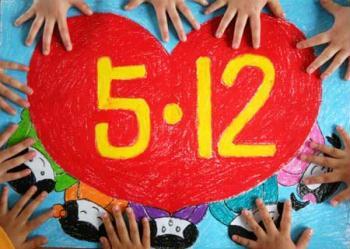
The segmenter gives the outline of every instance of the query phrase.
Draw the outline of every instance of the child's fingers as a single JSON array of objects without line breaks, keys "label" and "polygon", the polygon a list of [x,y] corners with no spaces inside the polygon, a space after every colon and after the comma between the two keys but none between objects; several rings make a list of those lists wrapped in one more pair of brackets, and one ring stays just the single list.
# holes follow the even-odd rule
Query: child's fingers
[{"label": "child's fingers", "polygon": [[321,78],[324,79],[328,77],[338,69],[341,65],[346,60],[349,55],[348,52],[344,51],[340,51],[335,57],[329,67],[322,73]]},{"label": "child's fingers", "polygon": [[[0,133],[0,147],[4,146],[7,142],[10,137],[14,134],[18,127],[18,125],[16,124],[13,124],[9,125],[3,133]],[[0,161],[1,163],[1,159]]]},{"label": "child's fingers", "polygon": [[24,223],[26,223],[32,215],[34,212],[44,200],[45,200],[48,195],[48,193],[44,191],[45,192],[42,192],[30,203],[26,206],[19,216],[20,220]]},{"label": "child's fingers", "polygon": [[256,204],[257,206],[261,217],[266,230],[269,235],[278,231],[274,223],[274,222],[269,213],[268,210],[261,199],[257,199],[256,202]]},{"label": "child's fingers", "polygon": [[140,5],[145,1],[143,0],[131,0],[125,5],[124,9],[126,10],[130,10],[134,9]]},{"label": "child's fingers", "polygon": [[8,173],[4,175],[1,179],[1,181],[8,182],[16,180],[23,178],[27,176],[31,173],[31,170],[27,169],[17,172],[13,173]]},{"label": "child's fingers", "polygon": [[13,62],[4,61],[0,61],[0,68],[13,70],[26,71],[26,72],[29,71],[29,67],[25,65]]},{"label": "child's fingers", "polygon": [[140,244],[141,243],[140,239],[140,235],[138,227],[135,216],[133,211],[129,206],[126,210],[129,223],[130,235],[131,241],[136,244]]},{"label": "child's fingers", "polygon": [[337,128],[336,128],[344,144],[347,149],[350,149],[350,136],[345,130],[343,127],[337,126]]},{"label": "child's fingers", "polygon": [[311,64],[307,69],[307,71],[310,75],[333,57],[339,50],[335,47],[331,45],[329,45]]},{"label": "child's fingers", "polygon": [[209,6],[205,11],[204,13],[206,14],[210,14],[223,7],[226,5],[225,1],[217,0],[210,5]]},{"label": "child's fingers", "polygon": [[260,238],[264,237],[266,235],[265,232],[256,221],[253,216],[252,213],[246,210],[243,210],[242,212],[243,216],[247,222],[249,226],[257,237]]},{"label": "child's fingers", "polygon": [[238,49],[240,45],[244,31],[248,19],[248,15],[244,14],[242,14],[238,13],[238,16],[235,25],[234,37],[233,38],[232,46],[234,49]]},{"label": "child's fingers", "polygon": [[281,5],[279,1],[277,0],[271,0],[268,5],[269,5],[269,7],[272,13],[276,16],[281,18],[285,18],[285,14]]},{"label": "child's fingers", "polygon": [[335,15],[335,13],[342,7],[336,3],[332,0],[321,0],[320,2],[323,7],[327,10],[334,15]]},{"label": "child's fingers", "polygon": [[122,243],[125,242],[129,242],[130,240],[129,234],[124,220],[122,214],[121,209],[117,206],[113,209],[113,213],[117,230],[119,238]]},{"label": "child's fingers", "polygon": [[258,248],[258,245],[256,241],[251,240],[238,236],[239,235],[234,235],[232,238],[234,241],[243,246],[247,248],[252,249]]},{"label": "child's fingers", "polygon": [[341,178],[342,178],[340,174],[338,173],[333,172],[329,173],[323,174],[319,176],[312,176],[307,178],[303,180],[303,183],[307,185],[316,184],[333,183],[338,182],[342,180]]},{"label": "child's fingers", "polygon": [[327,146],[324,144],[320,144],[313,142],[311,142],[311,148],[315,149],[325,154],[326,155],[330,156],[334,158],[340,158],[345,157],[343,156],[347,154],[344,151],[333,147]]},{"label": "child's fingers", "polygon": [[[19,143],[4,150],[0,151],[0,163],[5,161],[13,157],[26,149],[31,146],[35,143],[34,139],[30,138],[28,138]],[[32,152],[31,154],[35,156],[35,152]]]},{"label": "child's fingers", "polygon": [[36,153],[33,151],[31,151],[23,155],[18,156],[12,159],[10,159],[1,164],[1,172],[7,172],[16,167],[23,164],[28,161],[32,159],[36,156]]},{"label": "child's fingers", "polygon": [[231,23],[235,16],[237,12],[237,10],[233,7],[228,7],[228,8],[225,13],[221,20],[221,21],[217,30],[216,35],[217,38],[221,38],[223,34],[227,28],[230,23]]},{"label": "child's fingers", "polygon": [[33,8],[29,8],[25,13],[18,18],[16,19],[15,24],[16,26],[20,26],[21,25],[30,19],[34,17],[35,13],[35,10]]},{"label": "child's fingers", "polygon": [[100,238],[100,242],[101,244],[103,249],[111,249],[111,247],[109,243],[107,238],[103,237]]},{"label": "child's fingers", "polygon": [[0,214],[3,215],[7,213],[8,209],[8,192],[9,190],[7,186],[3,186],[1,195],[0,200]]},{"label": "child's fingers", "polygon": [[207,0],[193,0],[193,1],[198,3],[204,6],[207,6],[209,4]]},{"label": "child's fingers", "polygon": [[312,229],[306,229],[301,236],[298,241],[296,245],[297,247],[297,249],[306,249],[308,245],[311,238],[313,232]]},{"label": "child's fingers", "polygon": [[2,110],[7,113],[11,115],[16,115],[16,110],[13,108],[0,96],[0,111]]},{"label": "child's fingers", "polygon": [[348,63],[347,70],[345,74],[345,80],[348,80],[349,82],[350,78],[350,57],[348,57]]},{"label": "child's fingers", "polygon": [[21,212],[24,207],[29,201],[34,194],[36,193],[37,189],[36,185],[29,188],[29,189],[20,199],[9,212],[12,216],[17,217],[20,212]]},{"label": "child's fingers", "polygon": [[169,36],[168,23],[167,19],[166,10],[162,7],[155,7],[155,10],[157,18],[160,31],[161,35],[163,41],[168,42],[169,40]]},{"label": "child's fingers", "polygon": [[329,157],[324,156],[306,155],[301,155],[300,159],[303,161],[310,163],[314,163],[320,166],[322,166],[330,168],[337,168],[338,166],[338,159],[336,159]]},{"label": "child's fingers", "polygon": [[46,237],[42,236],[38,236],[31,239],[26,242],[25,243],[22,248],[25,249],[36,249],[43,246],[48,243],[48,241]]},{"label": "child's fingers", "polygon": [[53,211],[51,210],[49,211],[48,211],[35,218],[28,223],[28,229],[29,231],[33,231],[40,227],[43,224],[49,219],[53,217]]},{"label": "child's fingers", "polygon": [[86,1],[80,0],[78,0],[78,1],[74,3],[74,6],[79,9],[82,13],[89,16],[93,14],[93,12],[90,8],[85,2]]},{"label": "child's fingers", "polygon": [[0,81],[7,85],[19,90],[24,93],[30,95],[33,93],[33,90],[29,87],[27,85],[23,84],[19,81],[5,74],[1,73],[0,74]]},{"label": "child's fingers", "polygon": [[108,238],[112,246],[112,247],[116,247],[120,244],[119,239],[113,226],[110,218],[108,214],[104,214],[103,218],[103,222],[105,227]]},{"label": "child's fingers", "polygon": [[26,41],[26,45],[29,46],[32,44],[36,36],[44,22],[44,17],[40,16],[36,16],[36,17],[33,22],[28,35]]},{"label": "child's fingers", "polygon": [[147,218],[143,218],[142,220],[143,230],[142,243],[145,248],[150,248],[151,243],[150,236],[150,227],[149,222]]},{"label": "child's fingers", "polygon": [[50,48],[52,37],[53,32],[55,24],[56,21],[54,19],[48,18],[45,21],[45,23],[43,35],[42,40],[43,38],[43,53],[44,55],[48,55],[50,52]]},{"label": "child's fingers", "polygon": [[331,204],[334,206],[336,206],[340,203],[347,200],[350,200],[350,189],[348,186],[348,188],[344,190],[338,194],[331,200]]},{"label": "child's fingers", "polygon": [[330,42],[330,36],[328,32],[323,32],[325,33],[321,33],[306,40],[301,41],[297,43],[297,48],[299,49],[303,49],[312,47],[317,46]]},{"label": "child's fingers", "polygon": [[11,90],[7,87],[2,84],[0,84],[0,95],[1,95],[5,97],[14,103],[24,108],[28,108],[29,106],[29,102],[21,98],[18,94]]},{"label": "child's fingers", "polygon": [[199,30],[200,29],[200,25],[193,15],[189,8],[188,8],[184,2],[180,2],[177,7],[186,18],[191,25],[195,30]]},{"label": "child's fingers", "polygon": [[179,15],[178,13],[175,5],[171,5],[168,9],[168,13],[171,20],[178,36],[181,41],[186,41],[186,35],[184,31],[180,16]]},{"label": "child's fingers", "polygon": [[255,14],[250,17],[250,22],[252,37],[253,47],[256,49],[260,47],[260,41],[261,27],[260,14]]},{"label": "child's fingers", "polygon": [[72,45],[71,40],[67,23],[66,16],[60,16],[57,21],[58,27],[62,41],[67,51],[71,51],[72,49]]},{"label": "child's fingers", "polygon": [[292,220],[291,215],[292,209],[290,200],[287,200],[284,204],[283,212],[281,222],[281,232],[283,232],[285,234],[290,235],[291,225]]}]

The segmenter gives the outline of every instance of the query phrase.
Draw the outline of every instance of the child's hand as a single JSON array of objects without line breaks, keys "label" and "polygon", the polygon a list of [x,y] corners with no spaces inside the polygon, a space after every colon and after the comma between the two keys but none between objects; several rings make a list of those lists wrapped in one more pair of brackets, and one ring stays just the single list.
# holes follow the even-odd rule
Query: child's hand
[{"label": "child's hand", "polygon": [[[34,140],[30,138],[25,140],[11,147],[6,149],[0,150],[0,184],[6,182],[16,180],[24,177],[30,174],[32,172],[28,169],[13,173],[8,173],[8,171],[24,163],[25,162],[34,158],[36,154],[32,151],[14,158],[13,157],[22,151],[28,148],[34,144]],[[16,130],[18,126],[16,125],[10,125],[4,133],[0,134],[0,148],[6,144],[8,140]]]},{"label": "child's hand", "polygon": [[86,15],[91,15],[93,13],[87,4],[82,0],[34,0],[32,6],[21,16],[16,20],[15,25],[17,26],[21,25],[30,19],[35,18],[33,22],[26,41],[26,45],[30,46],[33,42],[39,31],[42,26],[44,26],[43,37],[43,54],[47,56],[50,52],[50,47],[52,36],[56,22],[64,45],[67,51],[72,51],[72,45],[67,24],[67,13],[69,8],[73,6],[77,8]]},{"label": "child's hand", "polygon": [[22,92],[29,95],[33,93],[32,89],[25,85],[21,83],[17,80],[5,74],[5,70],[16,70],[28,72],[29,68],[23,65],[11,62],[0,61],[0,108],[10,114],[15,115],[16,113],[15,109],[10,106],[4,99],[5,98],[17,104],[22,107],[29,108],[29,103],[14,92],[8,87],[11,87],[17,89]]},{"label": "child's hand", "polygon": [[4,187],[1,197],[0,202],[0,225],[4,230],[13,244],[16,249],[34,249],[39,247],[47,243],[47,239],[42,236],[38,236],[31,239],[28,239],[29,234],[44,223],[47,220],[52,217],[52,211],[49,211],[33,219],[29,220],[32,215],[37,208],[43,201],[46,198],[47,194],[46,192],[42,192],[36,199],[31,202],[29,202],[31,198],[36,192],[36,187],[31,187],[14,206],[10,211],[8,208],[8,188]]},{"label": "child's hand", "polygon": [[[323,79],[327,77],[333,73],[336,69],[340,67],[343,62],[350,58],[350,28],[349,30],[350,22],[350,7],[344,7],[339,5],[331,0],[320,0],[322,6],[334,16],[335,20],[333,27],[329,30],[323,33],[317,35],[307,40],[299,42],[297,45],[298,48],[302,49],[320,45],[328,43],[328,45],[317,59],[307,68],[307,71],[310,75],[323,65],[334,57],[333,61],[327,69],[321,74],[321,78]],[[346,80],[350,80],[350,61],[345,77]]]},{"label": "child's hand", "polygon": [[227,8],[225,13],[216,32],[216,37],[221,38],[226,29],[231,22],[236,16],[234,36],[233,38],[232,47],[236,49],[239,48],[244,31],[246,25],[249,19],[252,34],[253,46],[255,48],[260,48],[260,35],[261,31],[260,16],[262,10],[265,5],[268,4],[273,14],[283,19],[285,15],[279,2],[279,0],[217,0],[212,4],[211,4],[205,12],[205,14],[209,14],[227,5]]},{"label": "child's hand", "polygon": [[[179,10],[183,15],[193,27],[193,28],[197,30],[200,28],[200,24],[197,22],[189,8],[186,5],[184,0],[129,0],[129,3],[125,7],[126,10],[130,10],[135,8],[145,2],[148,2],[152,4],[154,8],[156,13],[161,34],[162,40],[168,42],[169,40],[169,33],[167,15],[169,16],[172,22],[180,40],[182,41],[186,41],[186,34],[183,27],[179,13]],[[208,5],[207,0],[192,0],[203,5]]]},{"label": "child's hand", "polygon": [[332,169],[332,172],[327,173],[320,176],[313,176],[303,180],[305,184],[319,184],[326,183],[343,182],[347,184],[347,188],[341,192],[332,199],[331,204],[335,206],[339,203],[346,200],[350,200],[350,137],[343,128],[337,126],[337,130],[343,141],[344,145],[344,149],[342,150],[331,147],[321,144],[311,143],[311,147],[327,155],[327,157],[321,156],[302,155],[300,159],[322,166]]},{"label": "child's hand", "polygon": [[119,207],[116,207],[113,209],[116,231],[108,215],[107,214],[103,217],[103,221],[105,226],[108,238],[102,237],[101,238],[102,249],[150,249],[150,228],[148,220],[145,217],[142,221],[143,227],[143,236],[141,241],[137,222],[134,213],[130,207],[126,209],[129,225],[129,232],[123,218],[121,211]]},{"label": "child's hand", "polygon": [[250,249],[306,249],[312,234],[312,230],[310,229],[305,230],[296,245],[294,243],[291,238],[290,234],[291,226],[291,212],[292,210],[290,201],[285,202],[284,209],[281,222],[281,227],[282,228],[278,229],[270,216],[268,210],[259,198],[256,202],[261,217],[264,225],[266,229],[266,231],[256,222],[251,212],[244,210],[243,214],[248,224],[252,229],[257,237],[257,241],[250,240],[242,237],[237,236],[233,236],[233,240],[242,245]]}]

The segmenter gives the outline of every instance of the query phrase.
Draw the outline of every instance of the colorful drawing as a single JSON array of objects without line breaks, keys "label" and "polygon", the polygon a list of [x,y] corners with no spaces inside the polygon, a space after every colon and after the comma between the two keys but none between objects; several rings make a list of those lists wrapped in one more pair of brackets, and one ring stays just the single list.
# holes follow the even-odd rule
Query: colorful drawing
[{"label": "colorful drawing", "polygon": [[131,203],[130,205],[134,211],[136,216],[139,221],[146,216],[150,220],[151,234],[151,245],[155,248],[187,248],[192,246],[198,238],[199,232],[196,226],[203,218],[205,215],[208,207],[205,205],[193,206],[184,208],[172,214],[163,210],[155,208],[143,206],[139,204]]},{"label": "colorful drawing", "polygon": [[102,215],[106,213],[112,214],[112,208],[117,204],[123,211],[127,206],[129,202],[109,197],[93,188],[81,182],[74,185],[65,191],[65,204],[58,204],[54,206],[55,217],[58,219],[64,232],[69,235],[77,239],[95,242],[99,241],[100,236],[104,236],[106,235],[102,219]]}]

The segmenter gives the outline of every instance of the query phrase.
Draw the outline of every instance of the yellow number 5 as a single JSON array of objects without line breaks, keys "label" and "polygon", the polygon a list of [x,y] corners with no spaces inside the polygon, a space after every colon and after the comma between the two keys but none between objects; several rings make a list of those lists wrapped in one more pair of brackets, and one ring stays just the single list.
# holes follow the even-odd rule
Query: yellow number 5
[{"label": "yellow number 5", "polygon": [[244,109],[240,112],[238,116],[234,118],[230,125],[226,128],[222,134],[218,144],[218,151],[221,156],[226,157],[270,157],[275,155],[276,151],[276,144],[235,144],[234,141],[238,135],[244,128],[247,124],[265,104],[269,97],[275,82],[275,70],[274,66],[270,60],[263,56],[250,54],[246,54],[235,58],[229,62],[224,71],[222,79],[223,84],[228,87],[232,87],[240,71],[245,67],[249,66],[261,69],[264,75],[263,81],[254,96],[246,105]]},{"label": "yellow number 5", "polygon": [[126,146],[114,146],[110,144],[108,136],[109,124],[107,123],[100,123],[95,126],[96,143],[97,149],[101,156],[112,159],[128,159],[136,157],[144,152],[147,148],[149,144],[151,130],[150,113],[150,109],[146,101],[140,98],[114,98],[110,96],[112,80],[129,80],[145,78],[146,76],[146,69],[144,65],[130,66],[112,67],[111,60],[107,57],[103,57],[98,60],[97,66],[98,86],[98,108],[101,110],[121,110],[132,111],[135,113],[139,129],[137,137],[132,145]]}]

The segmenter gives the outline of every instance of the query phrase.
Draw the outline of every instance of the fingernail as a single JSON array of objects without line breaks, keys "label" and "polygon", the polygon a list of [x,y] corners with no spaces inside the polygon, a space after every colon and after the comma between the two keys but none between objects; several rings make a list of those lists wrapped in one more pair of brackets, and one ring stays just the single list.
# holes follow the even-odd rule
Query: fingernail
[{"label": "fingernail", "polygon": [[333,200],[332,199],[331,204],[334,208],[335,207],[338,205],[338,202]]},{"label": "fingernail", "polygon": [[325,78],[329,77],[329,74],[322,74],[321,77],[322,80],[327,79]]},{"label": "fingernail", "polygon": [[24,106],[25,108],[29,108],[30,107],[30,103],[26,101],[25,103],[24,101]]},{"label": "fingernail", "polygon": [[318,145],[314,142],[311,142],[310,145],[311,148],[313,149],[317,148]]},{"label": "fingernail", "polygon": [[31,88],[28,88],[28,95],[32,95],[34,92],[35,91]]},{"label": "fingernail", "polygon": [[221,32],[217,32],[216,34],[216,38],[221,38],[222,37],[222,33]]},{"label": "fingernail", "polygon": [[316,70],[312,67],[311,67],[307,69],[307,73],[310,74],[311,74]]},{"label": "fingernail", "polygon": [[200,24],[199,23],[195,23],[195,29],[198,30],[200,29]]},{"label": "fingernail", "polygon": [[68,44],[66,50],[68,51],[72,51],[72,44]]},{"label": "fingernail", "polygon": [[48,195],[49,194],[45,191],[41,193],[41,198],[43,199],[47,197]]},{"label": "fingernail", "polygon": [[120,209],[118,205],[117,204],[114,208],[114,211],[118,212]]},{"label": "fingernail", "polygon": [[305,160],[308,158],[304,155],[302,155],[301,154],[300,159],[304,161]]},{"label": "fingernail", "polygon": [[92,15],[93,13],[93,11],[92,10],[88,10],[88,15]]},{"label": "fingernail", "polygon": [[309,236],[312,236],[314,232],[311,228],[309,231]]},{"label": "fingernail", "polygon": [[308,179],[303,179],[302,182],[307,185],[311,183],[310,182]]},{"label": "fingernail", "polygon": [[259,197],[257,200],[256,198],[256,203],[260,205],[262,204],[262,201]]},{"label": "fingernail", "polygon": [[302,47],[300,43],[297,43],[296,46],[298,49],[301,49]]},{"label": "fingernail", "polygon": [[26,40],[28,41],[25,41],[25,45],[27,46],[31,46],[31,45],[30,41]]},{"label": "fingernail", "polygon": [[35,185],[30,188],[30,189],[32,192],[36,192],[37,191],[37,187]]},{"label": "fingernail", "polygon": [[133,210],[129,207],[125,210],[129,213],[133,212],[131,211]]},{"label": "fingernail", "polygon": [[238,239],[237,235],[233,235],[232,238],[233,240],[237,240]]},{"label": "fingernail", "polygon": [[26,169],[24,172],[26,176],[30,174],[31,174],[31,170],[30,169]]}]

